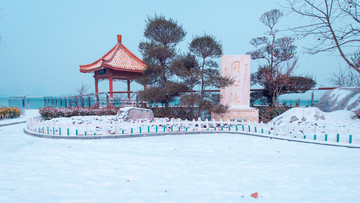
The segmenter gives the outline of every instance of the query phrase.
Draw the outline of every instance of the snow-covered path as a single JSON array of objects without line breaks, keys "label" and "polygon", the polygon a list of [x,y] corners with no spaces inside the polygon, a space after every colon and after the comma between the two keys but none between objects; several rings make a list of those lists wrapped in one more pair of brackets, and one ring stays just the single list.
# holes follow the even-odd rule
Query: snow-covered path
[{"label": "snow-covered path", "polygon": [[[187,135],[134,138],[107,140],[58,140],[37,138],[26,135],[22,132],[25,124],[0,128],[0,202],[193,202],[357,202],[360,198],[360,150],[281,141],[241,135],[229,135],[225,134],[215,135]],[[255,192],[259,192],[259,199],[254,199],[250,195]]]}]

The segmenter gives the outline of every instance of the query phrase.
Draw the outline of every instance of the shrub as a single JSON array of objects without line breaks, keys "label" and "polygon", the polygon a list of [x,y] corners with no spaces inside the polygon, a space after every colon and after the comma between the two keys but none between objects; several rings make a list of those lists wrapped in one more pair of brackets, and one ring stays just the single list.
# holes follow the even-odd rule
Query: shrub
[{"label": "shrub", "polygon": [[259,111],[259,120],[265,123],[269,122],[274,118],[279,115],[290,109],[291,107],[284,106],[276,107],[269,107],[265,106],[263,107],[258,107]]},{"label": "shrub", "polygon": [[19,108],[13,107],[2,107],[4,106],[0,107],[0,121],[1,119],[12,118],[16,118],[20,116],[21,114],[21,110]]},{"label": "shrub", "polygon": [[96,116],[105,115],[116,115],[116,114],[119,109],[119,107],[109,106],[102,108],[97,107],[93,106],[94,107],[77,107],[61,108],[47,107],[38,109],[41,116],[44,120],[49,120],[53,118],[63,117],[82,116],[91,116],[98,115]]},{"label": "shrub", "polygon": [[190,115],[189,113],[190,109],[188,108],[183,107],[179,106],[174,106],[176,107],[169,107],[166,111],[166,108],[160,107],[152,107],[148,108],[151,109],[153,111],[154,117],[162,118],[165,117],[172,118],[189,119],[190,121]]},{"label": "shrub", "polygon": [[[39,109],[39,113],[44,120],[49,120],[55,118],[62,117],[83,116],[87,116],[98,115],[96,116],[105,115],[116,115],[119,109],[119,107],[110,106],[101,108],[93,106],[94,107],[77,107],[61,108],[47,107]],[[159,117],[178,118],[191,120],[189,112],[191,108],[181,107],[182,106],[169,107],[167,111],[164,107],[147,107],[152,110],[155,117]]]}]

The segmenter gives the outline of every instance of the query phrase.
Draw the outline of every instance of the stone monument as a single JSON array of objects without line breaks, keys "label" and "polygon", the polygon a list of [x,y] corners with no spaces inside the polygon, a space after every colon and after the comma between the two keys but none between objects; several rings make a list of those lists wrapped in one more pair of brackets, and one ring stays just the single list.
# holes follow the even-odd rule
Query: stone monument
[{"label": "stone monument", "polygon": [[228,111],[223,114],[212,114],[212,119],[218,120],[220,119],[227,120],[242,119],[246,121],[258,122],[259,118],[258,114],[258,110],[250,107],[250,71],[251,55],[228,55],[221,57],[221,76],[231,76],[234,80],[234,84],[230,86],[220,89],[220,93],[221,97],[220,103],[224,105],[228,105],[229,107]]}]

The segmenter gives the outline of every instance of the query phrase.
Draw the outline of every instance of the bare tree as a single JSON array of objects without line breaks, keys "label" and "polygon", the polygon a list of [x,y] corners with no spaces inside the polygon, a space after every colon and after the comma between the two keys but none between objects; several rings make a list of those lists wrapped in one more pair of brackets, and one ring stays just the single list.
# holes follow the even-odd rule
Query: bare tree
[{"label": "bare tree", "polygon": [[279,104],[278,99],[280,95],[288,93],[294,93],[300,90],[304,91],[315,86],[316,82],[309,77],[294,76],[294,70],[296,67],[297,62],[296,53],[296,47],[294,44],[294,39],[290,37],[278,37],[278,32],[275,27],[279,20],[284,15],[278,10],[275,9],[265,13],[260,17],[260,21],[269,28],[269,32],[265,32],[266,36],[254,38],[249,42],[257,49],[250,52],[252,59],[261,61],[263,62],[257,71],[251,75],[251,80],[252,84],[258,84],[264,87],[264,90],[260,93],[255,94],[257,97],[266,98],[269,105],[274,106],[278,106]]},{"label": "bare tree", "polygon": [[75,96],[79,96],[81,97],[89,93],[90,87],[89,85],[86,85],[82,83],[80,87],[76,88],[75,91],[77,95]]},{"label": "bare tree", "polygon": [[308,19],[308,23],[291,29],[299,36],[305,37],[309,36],[313,37],[316,42],[313,46],[307,48],[307,52],[311,54],[316,54],[322,52],[332,52],[337,51],[349,67],[360,73],[360,52],[359,48],[360,42],[360,18],[359,8],[360,10],[359,0],[321,0],[323,1],[315,0],[288,0],[289,9],[294,13]]},{"label": "bare tree", "polygon": [[265,36],[254,38],[249,43],[258,49],[250,52],[252,59],[264,61],[264,66],[270,69],[270,72],[274,72],[275,69],[279,67],[282,63],[293,59],[296,53],[296,46],[292,43],[294,43],[294,39],[290,37],[284,37],[278,38],[277,34],[278,32],[275,27],[279,20],[283,15],[283,13],[276,9],[264,13],[259,19],[263,24],[269,28],[269,31],[265,33],[268,36]]},{"label": "bare tree", "polygon": [[337,73],[332,73],[332,78],[331,76],[330,81],[334,86],[341,87],[360,87],[360,76],[357,72],[352,69],[346,69],[340,68],[339,72]]}]

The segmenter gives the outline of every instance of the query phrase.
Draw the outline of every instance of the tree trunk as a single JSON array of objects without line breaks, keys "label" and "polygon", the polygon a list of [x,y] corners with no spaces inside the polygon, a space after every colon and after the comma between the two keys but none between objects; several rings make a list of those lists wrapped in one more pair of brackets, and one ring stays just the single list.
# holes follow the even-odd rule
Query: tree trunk
[{"label": "tree trunk", "polygon": [[204,98],[204,92],[205,94],[204,89],[205,86],[204,81],[204,72],[205,62],[205,58],[203,58],[201,70],[201,98],[198,109],[197,116],[198,118],[201,117],[202,106]]}]

